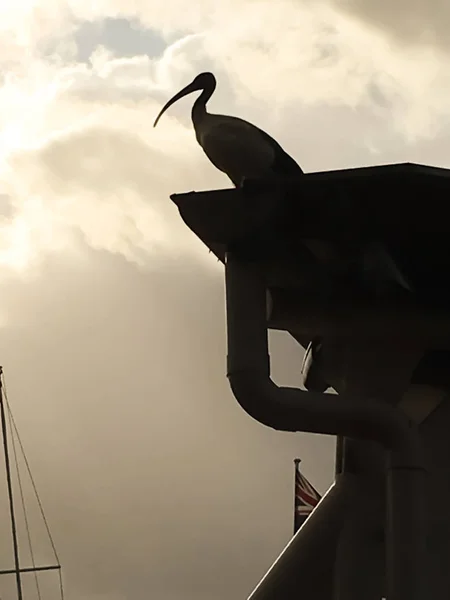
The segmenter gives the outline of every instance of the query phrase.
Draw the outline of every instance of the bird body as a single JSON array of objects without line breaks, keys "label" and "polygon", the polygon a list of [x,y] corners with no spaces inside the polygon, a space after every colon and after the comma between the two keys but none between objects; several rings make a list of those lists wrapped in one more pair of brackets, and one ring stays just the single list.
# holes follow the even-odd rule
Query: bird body
[{"label": "bird body", "polygon": [[221,171],[226,173],[237,188],[244,178],[258,178],[270,173],[275,160],[275,151],[273,146],[264,139],[259,129],[243,120],[232,117],[206,113],[202,126],[197,128],[196,137],[203,150],[211,162]]},{"label": "bird body", "polygon": [[203,90],[195,102],[192,109],[192,119],[197,140],[209,159],[218,169],[226,174],[236,187],[240,186],[245,178],[269,178],[275,176],[296,176],[304,174],[302,169],[282,148],[272,137],[254,125],[238,117],[208,113],[205,106],[216,88],[216,81],[213,73],[202,73],[196,77],[192,83],[187,86],[166,103],[155,121],[155,126],[160,117],[170,105],[186,95],[196,91]]},{"label": "bird body", "polygon": [[[216,87],[216,79],[212,73],[205,72],[200,74],[188,85],[170,99],[161,110],[154,123],[155,127],[164,112],[173,104],[185,96],[197,91],[202,91],[193,104],[191,115],[197,141],[213,165],[227,175],[235,187],[240,187],[246,179],[293,178],[303,176],[303,170],[291,156],[285,152],[278,142],[265,132],[249,122],[237,117],[208,113],[206,106]],[[334,251],[328,242],[321,240],[302,240],[319,262],[328,262]]]}]

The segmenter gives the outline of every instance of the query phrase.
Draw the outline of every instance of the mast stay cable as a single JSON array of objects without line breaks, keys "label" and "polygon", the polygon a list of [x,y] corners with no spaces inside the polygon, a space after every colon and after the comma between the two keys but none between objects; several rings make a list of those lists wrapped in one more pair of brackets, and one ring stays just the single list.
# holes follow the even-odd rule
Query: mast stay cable
[{"label": "mast stay cable", "polygon": [[19,490],[30,552],[32,563],[32,569],[26,569],[26,571],[34,571],[37,592],[39,600],[41,600],[41,595],[38,580],[38,576],[37,571],[48,569],[36,567],[34,555],[32,548],[31,536],[22,484],[19,469],[18,455],[15,440],[17,440],[28,475],[51,546],[52,550],[57,566],[59,577],[60,599],[64,600],[64,589],[59,557],[56,548],[47,518],[45,514],[42,502],[38,492],[37,488],[23,444],[9,403],[8,398],[5,378],[2,370],[0,370],[0,386],[3,390],[4,401],[8,416],[9,425],[11,433],[12,445]]}]

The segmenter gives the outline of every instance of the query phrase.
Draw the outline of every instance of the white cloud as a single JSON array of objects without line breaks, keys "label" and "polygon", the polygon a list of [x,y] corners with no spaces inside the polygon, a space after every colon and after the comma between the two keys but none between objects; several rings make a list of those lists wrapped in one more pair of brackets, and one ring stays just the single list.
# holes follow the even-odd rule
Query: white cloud
[{"label": "white cloud", "polygon": [[[274,5],[266,0],[218,5],[200,1],[183,10],[177,0],[169,0],[157,9],[147,2],[72,3],[54,0],[35,3],[23,1],[4,13],[0,44],[14,38],[21,49],[8,64],[8,73],[0,90],[0,168],[2,175],[2,192],[9,195],[16,214],[4,239],[16,240],[9,252],[22,257],[71,244],[77,231],[93,246],[124,254],[133,259],[147,252],[200,248],[180,222],[168,198],[170,192],[227,185],[227,178],[215,171],[196,144],[189,121],[189,99],[172,109],[154,130],[151,124],[162,103],[201,70],[214,70],[219,86],[210,109],[239,115],[269,130],[309,170],[375,160],[382,162],[388,145],[396,144],[407,153],[408,143],[445,131],[448,121],[449,79],[443,57],[432,47],[403,50],[394,47],[374,29],[364,28],[357,21],[327,5],[285,1]],[[77,19],[92,19],[127,15],[164,32],[184,31],[158,59],[141,56],[121,59],[99,46],[88,63],[76,63],[71,55],[45,57],[39,50],[53,38],[69,48]],[[8,221],[3,220],[3,232],[8,230]],[[54,18],[57,28],[46,25]]]},{"label": "white cloud", "polygon": [[39,64],[35,72],[36,80],[19,80],[11,78],[0,92],[0,101],[4,107],[4,128],[0,137],[2,192],[10,197],[16,212],[5,239],[10,239],[12,246],[3,256],[33,255],[40,250],[60,248],[62,237],[69,243],[74,241],[70,230],[80,231],[90,245],[122,253],[135,260],[143,251],[154,253],[161,250],[174,255],[199,247],[193,237],[182,224],[169,198],[170,193],[195,187],[195,172],[201,170],[201,155],[196,150],[191,132],[167,117],[163,128],[153,129],[152,124],[159,107],[148,94],[153,90],[148,76],[150,63],[146,58],[130,59],[126,62],[99,54],[93,58],[91,67],[84,65],[70,65],[61,70]]}]

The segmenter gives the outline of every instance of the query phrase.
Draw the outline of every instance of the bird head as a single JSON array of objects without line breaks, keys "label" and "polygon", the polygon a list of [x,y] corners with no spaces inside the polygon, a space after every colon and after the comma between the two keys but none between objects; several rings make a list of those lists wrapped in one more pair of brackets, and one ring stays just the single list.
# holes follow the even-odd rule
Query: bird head
[{"label": "bird head", "polygon": [[170,99],[161,110],[156,119],[153,126],[155,127],[163,113],[174,103],[185,96],[196,91],[204,90],[207,91],[209,96],[213,93],[216,85],[216,80],[213,74],[209,72],[203,72],[195,77],[193,81]]}]

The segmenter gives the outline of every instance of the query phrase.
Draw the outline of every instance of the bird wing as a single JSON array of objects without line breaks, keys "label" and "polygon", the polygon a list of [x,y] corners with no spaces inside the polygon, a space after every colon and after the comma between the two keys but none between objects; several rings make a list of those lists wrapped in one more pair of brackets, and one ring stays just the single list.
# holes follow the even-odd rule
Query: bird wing
[{"label": "bird wing", "polygon": [[275,160],[273,168],[277,173],[287,175],[296,175],[303,174],[303,171],[296,161],[288,154],[283,149],[277,141],[268,134],[262,130],[259,130],[263,137],[271,143],[275,150]]},{"label": "bird wing", "polygon": [[215,166],[229,175],[233,180],[236,176],[239,182],[243,175],[248,176],[252,175],[256,176],[261,173],[271,169],[275,159],[275,150],[272,144],[262,135],[260,130],[243,120],[231,117],[218,115],[208,115],[209,118],[204,121],[201,129],[198,133],[197,138],[208,157]]},{"label": "bird wing", "polygon": [[241,123],[244,128],[246,126],[253,129],[256,134],[256,132],[275,150],[275,161],[273,166],[274,170],[281,174],[290,175],[297,175],[304,172],[303,171],[296,161],[288,154],[284,150],[278,142],[263,130],[246,121],[236,117],[230,117]]},{"label": "bird wing", "polygon": [[239,171],[239,165],[232,165],[233,161],[244,160],[247,173],[256,175],[264,170],[284,175],[297,175],[303,172],[299,165],[294,161],[270,135],[252,124],[240,118],[226,115],[208,114],[206,121],[202,125],[202,129],[199,133],[198,140],[213,164],[230,175],[230,171]]}]

